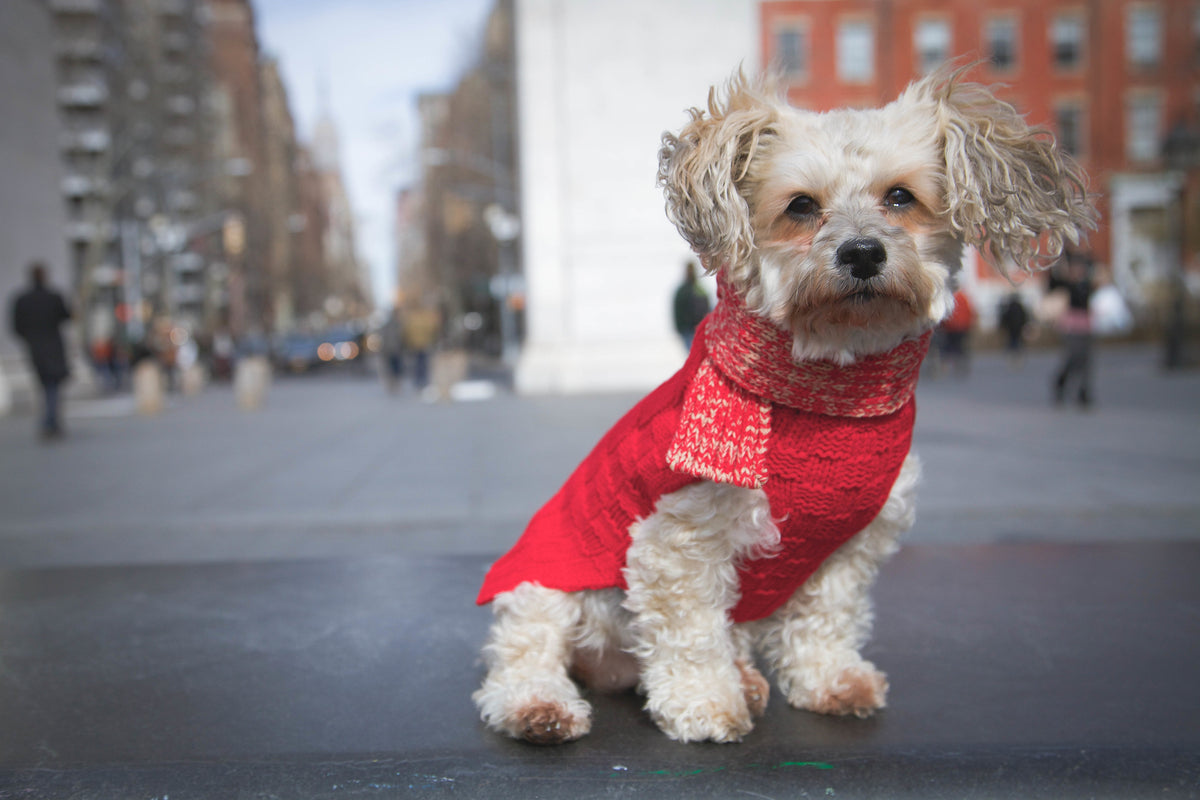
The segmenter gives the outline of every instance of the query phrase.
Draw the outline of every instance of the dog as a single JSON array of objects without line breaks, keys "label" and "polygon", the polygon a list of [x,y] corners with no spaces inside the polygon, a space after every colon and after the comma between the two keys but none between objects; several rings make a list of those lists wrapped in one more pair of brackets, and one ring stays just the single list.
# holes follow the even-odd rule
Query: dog
[{"label": "dog", "polygon": [[477,602],[493,604],[495,618],[483,651],[487,675],[473,698],[485,723],[494,731],[542,745],[573,741],[591,730],[591,708],[580,692],[638,689],[655,724],[674,741],[739,742],[766,708],[770,689],[754,658],[760,654],[790,705],[817,713],[866,717],[886,705],[887,676],[859,653],[874,624],[869,591],[878,570],[913,523],[920,462],[910,452],[916,378],[933,328],[948,315],[965,244],[976,247],[1002,268],[1037,269],[1095,226],[1085,173],[1048,137],[956,66],[918,80],[883,108],[812,113],[787,106],[768,77],[750,80],[740,71],[710,91],[706,109],[692,109],[681,132],[663,134],[658,175],[670,220],[719,283],[719,303],[700,328],[685,367],[623,417],[533,520],[513,549],[490,567]]}]

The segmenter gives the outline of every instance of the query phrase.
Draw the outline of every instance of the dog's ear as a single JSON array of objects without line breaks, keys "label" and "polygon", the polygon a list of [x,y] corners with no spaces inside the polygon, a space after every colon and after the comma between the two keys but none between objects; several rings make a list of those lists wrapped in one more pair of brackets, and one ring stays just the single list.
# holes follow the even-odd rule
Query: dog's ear
[{"label": "dog's ear", "polygon": [[730,81],[723,100],[714,86],[709,92],[707,111],[695,108],[689,110],[690,120],[678,134],[664,133],[659,156],[658,183],[664,190],[668,217],[697,254],[709,272],[726,267],[735,281],[749,268],[748,257],[755,245],[748,204],[739,188],[759,147],[762,137],[771,133],[771,126],[778,120],[777,101],[771,96],[768,81],[752,84],[740,70]]},{"label": "dog's ear", "polygon": [[986,252],[997,267],[1004,271],[1009,260],[1027,271],[1047,265],[1057,258],[1067,241],[1076,245],[1087,230],[1094,229],[1096,212],[1087,192],[1087,176],[1075,161],[1057,147],[1054,138],[1044,129],[1030,127],[1011,105],[997,98],[987,87],[962,81],[961,76],[974,65],[938,71],[909,88],[899,102],[917,102],[925,113],[932,112],[945,161],[947,211],[951,225],[964,240]]}]

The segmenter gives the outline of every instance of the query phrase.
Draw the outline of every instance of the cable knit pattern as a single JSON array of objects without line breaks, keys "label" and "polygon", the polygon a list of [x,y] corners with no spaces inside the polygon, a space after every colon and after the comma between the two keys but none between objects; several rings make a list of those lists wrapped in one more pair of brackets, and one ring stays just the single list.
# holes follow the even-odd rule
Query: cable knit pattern
[{"label": "cable knit pattern", "polygon": [[915,411],[913,396],[919,365],[928,346],[929,335],[846,368],[823,362],[794,365],[790,357],[790,339],[725,297],[701,327],[686,365],[638,404],[609,431],[558,492],[536,515],[516,545],[489,569],[477,601],[482,604],[528,580],[568,592],[626,586],[622,575],[631,524],[653,513],[657,499],[702,478],[764,489],[782,535],[779,554],[740,565],[740,599],[730,615],[736,623],[770,616],[843,543],[867,525],[880,512],[910,448]]},{"label": "cable knit pattern", "polygon": [[766,458],[771,428],[771,404],[741,389],[717,369],[707,357],[701,363],[689,387],[680,423],[666,455],[667,464],[672,470],[714,481],[750,488],[761,488],[767,480]]}]

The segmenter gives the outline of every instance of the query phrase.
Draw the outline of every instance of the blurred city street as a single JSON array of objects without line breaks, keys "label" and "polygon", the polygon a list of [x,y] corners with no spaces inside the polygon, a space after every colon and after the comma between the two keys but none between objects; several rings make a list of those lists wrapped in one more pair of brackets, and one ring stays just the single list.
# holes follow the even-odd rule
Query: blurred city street
[{"label": "blurred city street", "polygon": [[[0,799],[124,798],[571,797],[1200,798],[1200,637],[1200,2],[981,2],[458,0],[0,0],[0,292],[7,305],[0,360]],[[613,424],[681,362],[705,314],[718,319],[700,337],[779,389],[797,389],[783,342],[758,313],[794,330],[793,354],[855,353],[899,331],[938,325],[918,389],[914,447],[924,466],[915,527],[873,587],[875,629],[867,642],[853,578],[807,583],[763,630],[761,666],[778,687],[768,711],[739,633],[725,636],[719,559],[662,558],[657,590],[628,601],[645,694],[586,692],[594,719],[566,700],[558,625],[513,625],[516,657],[483,683],[499,714],[471,702],[502,643],[485,648],[492,611],[474,603],[483,576]],[[683,457],[742,471],[764,418],[704,373],[681,438]],[[869,408],[886,399],[876,375],[911,377],[910,348],[896,348],[872,368],[832,376]],[[846,467],[833,483],[799,478],[779,502],[798,514],[862,473]],[[535,749],[489,730],[499,721],[531,741],[594,725],[585,740]],[[835,451],[886,452],[880,423]],[[749,711],[763,711],[741,744],[719,748],[674,739],[726,739],[747,729]],[[603,680],[618,660],[597,656],[570,664]],[[542,552],[547,586],[575,565]],[[593,625],[579,624],[569,645],[586,651]],[[777,486],[791,482],[783,456],[770,462]],[[1014,365],[998,347],[1031,349]]]},{"label": "blurred city street", "polygon": [[[127,395],[69,403],[67,439],[47,445],[36,440],[32,416],[0,419],[0,560],[8,568],[110,564],[155,564],[449,554],[499,554],[518,536],[527,520],[608,427],[638,398],[633,394],[521,397],[502,391],[479,401],[429,405],[410,392],[390,397],[372,376],[345,373],[277,378],[262,411],[239,412],[229,387],[216,385],[193,397],[175,395],[161,416],[138,417]],[[967,379],[922,377],[915,445],[926,466],[917,523],[908,541],[946,543],[1037,541],[1183,540],[1200,538],[1200,372],[1161,372],[1157,347],[1123,346],[1099,350],[1096,408],[1052,407],[1048,386],[1058,355],[1034,352],[1020,370],[1012,370],[999,354],[979,354]]]}]

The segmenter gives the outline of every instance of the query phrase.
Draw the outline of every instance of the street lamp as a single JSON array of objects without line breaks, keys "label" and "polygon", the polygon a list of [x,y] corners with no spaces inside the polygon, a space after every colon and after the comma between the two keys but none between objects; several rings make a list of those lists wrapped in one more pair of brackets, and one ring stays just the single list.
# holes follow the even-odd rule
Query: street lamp
[{"label": "street lamp", "polygon": [[498,269],[499,287],[500,314],[501,330],[502,360],[506,367],[512,367],[516,364],[518,353],[515,319],[512,304],[513,291],[516,278],[513,268],[513,244],[520,231],[520,219],[509,213],[499,203],[492,203],[484,210],[484,219],[500,248]]},{"label": "street lamp", "polygon": [[1185,364],[1186,315],[1185,310],[1186,295],[1185,272],[1187,253],[1187,209],[1189,197],[1189,180],[1191,172],[1200,166],[1200,135],[1191,127],[1181,122],[1171,129],[1163,142],[1162,151],[1164,162],[1169,170],[1179,173],[1177,207],[1178,262],[1172,284],[1171,308],[1165,338],[1164,366],[1171,370],[1182,368]]},{"label": "street lamp", "polygon": [[[145,335],[143,278],[146,271],[145,256],[159,257],[179,253],[191,241],[218,232],[222,233],[225,253],[237,256],[244,247],[245,237],[244,223],[238,211],[223,210],[198,220],[182,221],[176,213],[156,213],[145,222],[132,215],[119,221],[119,242],[124,275],[123,287],[127,337],[134,342],[141,341]],[[193,188],[226,178],[245,178],[253,173],[253,163],[248,158],[236,157],[198,165],[202,169],[194,171],[188,183]],[[114,208],[141,188],[141,184],[129,181],[111,202]],[[176,173],[164,176],[164,185],[175,186],[183,179]],[[141,178],[149,178],[155,173],[151,165]],[[149,237],[142,236],[147,228]],[[168,299],[168,309],[173,307]]]},{"label": "street lamp", "polygon": [[498,301],[501,332],[501,358],[506,367],[515,367],[519,353],[516,319],[512,299],[520,280],[515,268],[514,243],[520,233],[520,218],[505,208],[514,201],[509,167],[492,159],[477,153],[455,151],[436,147],[427,147],[422,150],[422,162],[427,167],[455,166],[469,169],[491,179],[497,201],[489,204],[483,212],[484,221],[498,246],[497,275],[491,286]]}]

